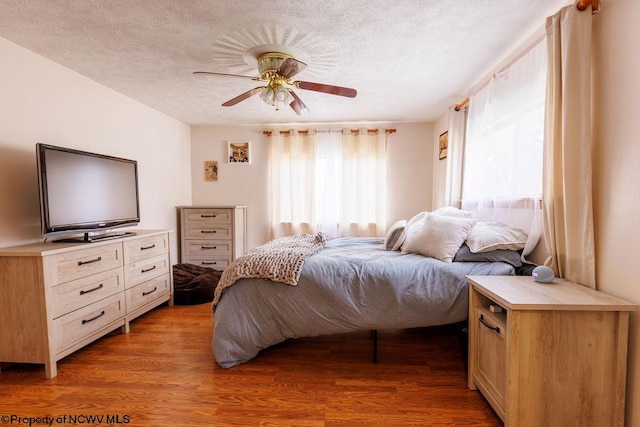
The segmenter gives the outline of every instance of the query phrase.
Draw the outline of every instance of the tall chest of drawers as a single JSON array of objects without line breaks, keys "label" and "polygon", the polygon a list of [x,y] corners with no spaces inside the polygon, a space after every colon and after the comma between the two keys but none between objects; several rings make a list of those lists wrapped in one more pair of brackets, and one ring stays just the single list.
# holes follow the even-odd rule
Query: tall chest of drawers
[{"label": "tall chest of drawers", "polygon": [[0,249],[0,362],[33,363],[44,364],[47,379],[57,375],[57,361],[104,335],[119,328],[128,333],[131,320],[172,298],[172,285],[169,242],[169,230],[136,230],[133,236],[93,243],[38,243]]},{"label": "tall chest of drawers", "polygon": [[223,207],[203,206],[179,206],[178,212],[180,235],[180,262],[206,267],[223,270],[236,258],[243,254],[246,249],[246,206]]}]

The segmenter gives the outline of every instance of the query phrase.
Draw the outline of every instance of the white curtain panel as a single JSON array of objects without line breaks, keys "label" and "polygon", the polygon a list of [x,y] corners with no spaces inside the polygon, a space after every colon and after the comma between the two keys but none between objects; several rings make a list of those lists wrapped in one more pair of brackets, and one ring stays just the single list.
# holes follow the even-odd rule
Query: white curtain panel
[{"label": "white curtain panel", "polygon": [[466,133],[462,200],[461,209],[474,211],[480,219],[496,221],[524,230],[530,236],[523,254],[528,255],[536,246],[542,234],[542,219],[540,203],[542,191],[542,163],[547,60],[545,44],[542,39],[508,67],[492,76],[488,84],[473,96],[469,104]]},{"label": "white curtain panel", "polygon": [[270,139],[270,181],[271,237],[275,238],[293,234],[324,232],[333,237],[356,236],[384,236],[386,232],[386,134],[384,128],[374,131],[362,129],[354,133],[350,130],[340,131],[317,130],[302,134],[292,130],[286,135],[274,130]]},{"label": "white curtain panel", "polygon": [[547,91],[547,125],[545,134],[543,183],[544,205],[544,232],[548,255],[545,264],[552,268],[558,276],[595,289],[595,259],[592,196],[592,154],[591,77],[591,13],[578,11],[574,5],[562,9],[555,15],[548,18],[546,23],[547,41],[549,56],[549,79]]},{"label": "white curtain panel", "polygon": [[455,110],[455,106],[451,106],[449,109],[448,138],[445,192],[445,204],[448,206],[460,207],[460,202],[462,195],[462,174],[465,134],[467,108],[465,107],[458,111]]},{"label": "white curtain panel", "polygon": [[270,145],[270,181],[269,185],[270,193],[270,206],[271,238],[276,238],[291,235],[307,233],[311,234],[315,233],[315,221],[313,217],[313,199],[314,155],[316,135],[311,132],[307,134],[297,132],[292,129],[288,134],[273,130],[269,139]]}]

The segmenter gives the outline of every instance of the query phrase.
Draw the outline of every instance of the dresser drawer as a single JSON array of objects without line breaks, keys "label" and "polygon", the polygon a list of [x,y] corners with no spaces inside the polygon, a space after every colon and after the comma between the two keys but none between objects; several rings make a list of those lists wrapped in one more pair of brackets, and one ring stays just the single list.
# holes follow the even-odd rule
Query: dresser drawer
[{"label": "dresser drawer", "polygon": [[218,209],[208,208],[206,209],[184,209],[183,212],[184,217],[183,222],[187,228],[192,228],[209,227],[214,225],[227,224],[232,224],[232,211],[229,209]]},{"label": "dresser drawer", "polygon": [[193,227],[191,226],[185,227],[184,234],[185,239],[232,239],[232,228],[231,224],[212,224],[210,225],[201,225],[197,227]]},{"label": "dresser drawer", "polygon": [[127,289],[151,279],[169,273],[169,267],[170,269],[168,253],[151,258],[142,260],[125,266],[125,287]]},{"label": "dresser drawer", "polygon": [[228,260],[204,259],[197,259],[187,258],[182,262],[186,263],[215,269],[221,271],[228,267],[230,263]]},{"label": "dresser drawer", "polygon": [[231,258],[232,248],[232,244],[231,240],[189,240],[185,242],[186,256],[191,259],[221,259],[225,260]]},{"label": "dresser drawer", "polygon": [[141,260],[148,259],[163,254],[168,253],[169,249],[168,234],[162,234],[155,236],[151,236],[137,239],[124,242],[124,263],[128,264],[137,262]]},{"label": "dresser drawer", "polygon": [[123,265],[122,246],[121,242],[107,245],[94,247],[87,247],[85,250],[68,252],[55,255],[57,284],[63,283],[122,266]]},{"label": "dresser drawer", "polygon": [[122,266],[111,270],[61,284],[52,288],[52,317],[56,318],[88,305],[119,292],[124,291],[124,271]]},{"label": "dresser drawer", "polygon": [[56,350],[58,352],[62,351],[86,337],[111,323],[124,318],[125,314],[125,302],[124,293],[120,293],[106,298],[88,306],[55,319],[52,324],[57,343]]},{"label": "dresser drawer", "polygon": [[125,296],[127,311],[129,313],[161,297],[169,294],[171,289],[169,275],[164,275],[135,286],[132,288],[126,290]]}]

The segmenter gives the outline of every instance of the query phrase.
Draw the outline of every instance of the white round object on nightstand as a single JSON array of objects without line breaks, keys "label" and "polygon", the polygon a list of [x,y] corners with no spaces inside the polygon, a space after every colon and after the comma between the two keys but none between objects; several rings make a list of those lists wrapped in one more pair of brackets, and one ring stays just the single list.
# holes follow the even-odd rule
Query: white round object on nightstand
[{"label": "white round object on nightstand", "polygon": [[541,283],[549,283],[553,282],[554,277],[554,273],[552,269],[546,266],[538,266],[533,270],[532,274],[534,281]]}]

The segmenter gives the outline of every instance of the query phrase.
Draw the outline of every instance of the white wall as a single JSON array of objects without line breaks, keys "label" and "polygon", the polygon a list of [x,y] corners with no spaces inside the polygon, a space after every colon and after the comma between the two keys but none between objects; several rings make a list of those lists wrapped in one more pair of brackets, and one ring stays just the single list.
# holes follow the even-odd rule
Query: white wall
[{"label": "white wall", "polygon": [[[0,168],[0,246],[3,247],[40,240],[40,230],[35,145],[39,142],[138,160],[141,219],[140,227],[176,229],[175,205],[191,203],[190,163],[190,129],[187,125],[158,112],[0,37]],[[172,262],[177,262],[176,232],[172,234]]]},{"label": "white wall", "polygon": [[[640,39],[638,35],[638,24],[640,20],[640,3],[636,0],[605,1],[601,12],[594,17],[595,72],[594,77],[595,100],[594,115],[594,208],[597,286],[600,290],[640,304],[640,286],[635,266],[638,261],[638,245],[640,238],[640,118],[637,105],[637,95],[640,91]],[[626,426],[640,426],[640,313],[633,313],[631,318],[626,409],[627,413]]]},{"label": "white wall", "polygon": [[[270,126],[204,126],[192,128],[192,149],[191,168],[192,172],[193,204],[230,206],[235,205],[246,205],[248,220],[248,247],[252,248],[269,240],[268,138],[263,133]],[[431,209],[432,189],[432,147],[433,127],[432,123],[396,123],[374,124],[360,123],[356,124],[344,124],[297,126],[296,129],[305,129],[309,127],[319,129],[351,127],[386,128],[396,128],[397,132],[388,136],[388,189],[389,199],[387,215],[389,225],[399,219],[407,219],[421,211]],[[244,140],[251,141],[252,161],[250,165],[234,165],[226,162],[228,140]],[[205,160],[217,160],[219,165],[219,177],[217,182],[205,182],[204,177],[204,164]],[[288,128],[279,125],[278,129]]]}]

